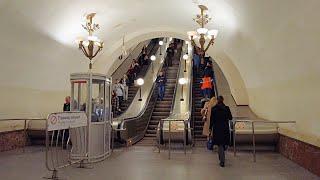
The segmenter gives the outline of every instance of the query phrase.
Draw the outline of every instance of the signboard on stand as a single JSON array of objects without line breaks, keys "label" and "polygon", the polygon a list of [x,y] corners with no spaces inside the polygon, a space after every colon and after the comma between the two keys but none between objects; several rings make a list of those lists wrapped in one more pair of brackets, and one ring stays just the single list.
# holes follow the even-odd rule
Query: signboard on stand
[{"label": "signboard on stand", "polygon": [[53,113],[48,116],[47,121],[47,131],[61,130],[64,129],[74,128],[87,126],[87,117],[85,113],[86,112],[61,112],[57,113]]}]

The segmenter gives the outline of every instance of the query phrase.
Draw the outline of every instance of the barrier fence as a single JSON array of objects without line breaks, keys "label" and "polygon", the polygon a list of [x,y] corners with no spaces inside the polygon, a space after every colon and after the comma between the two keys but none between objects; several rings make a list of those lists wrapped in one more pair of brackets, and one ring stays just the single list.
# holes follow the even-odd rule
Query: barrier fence
[{"label": "barrier fence", "polygon": [[46,143],[45,160],[46,168],[53,173],[50,177],[45,178],[50,179],[58,180],[58,170],[69,166],[73,164],[80,163],[80,168],[84,168],[84,161],[88,158],[87,143],[87,137],[86,133],[87,123],[87,115],[83,112],[62,112],[60,113],[53,113],[48,116],[46,126]]}]

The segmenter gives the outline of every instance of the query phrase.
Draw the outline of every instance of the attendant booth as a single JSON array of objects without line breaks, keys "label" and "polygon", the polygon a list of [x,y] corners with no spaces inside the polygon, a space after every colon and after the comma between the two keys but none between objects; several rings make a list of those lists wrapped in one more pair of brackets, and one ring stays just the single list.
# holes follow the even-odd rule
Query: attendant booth
[{"label": "attendant booth", "polygon": [[88,122],[88,126],[81,129],[70,131],[71,142],[82,142],[77,144],[72,144],[71,159],[86,159],[86,163],[101,161],[105,159],[111,152],[110,144],[111,140],[111,99],[112,85],[111,80],[102,74],[88,73],[75,73],[70,75],[71,87],[71,111],[82,111],[86,112]]}]

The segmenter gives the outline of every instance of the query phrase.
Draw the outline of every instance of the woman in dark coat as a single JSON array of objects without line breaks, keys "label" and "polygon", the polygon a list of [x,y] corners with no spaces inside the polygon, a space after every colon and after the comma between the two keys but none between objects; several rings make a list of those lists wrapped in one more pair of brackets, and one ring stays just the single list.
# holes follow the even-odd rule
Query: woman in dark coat
[{"label": "woman in dark coat", "polygon": [[225,160],[225,156],[224,151],[226,150],[226,146],[230,144],[229,120],[232,120],[232,115],[230,110],[228,106],[227,106],[223,103],[224,99],[221,95],[217,99],[217,104],[211,109],[210,130],[213,130],[213,143],[217,145],[218,145],[218,151],[220,163],[220,167],[224,167]]}]

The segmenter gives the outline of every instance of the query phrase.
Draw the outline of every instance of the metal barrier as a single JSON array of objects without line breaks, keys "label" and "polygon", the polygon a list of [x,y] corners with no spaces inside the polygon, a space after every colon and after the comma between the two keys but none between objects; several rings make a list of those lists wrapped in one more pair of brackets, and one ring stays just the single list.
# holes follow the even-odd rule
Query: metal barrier
[{"label": "metal barrier", "polygon": [[[186,122],[189,120],[181,119],[161,119],[159,129],[157,129],[161,132],[163,132],[163,126],[164,122],[168,122],[169,124],[168,131],[169,135],[168,142],[169,145],[168,158],[171,159],[171,140],[172,126],[171,128],[172,122],[182,122],[184,124],[183,135],[183,143],[184,153],[186,156],[186,134],[190,129],[191,128],[187,127]],[[161,146],[160,143],[161,143],[159,139],[158,144],[158,152],[160,153]]]},{"label": "metal barrier", "polygon": [[24,121],[24,128],[23,126],[24,138],[25,138],[23,148],[23,152],[25,152],[25,147],[27,144],[28,139],[27,128],[27,122],[30,121],[45,121],[48,119],[42,118],[10,118],[8,119],[0,119],[0,122],[9,121]]},{"label": "metal barrier", "polygon": [[251,123],[251,127],[252,141],[252,147],[253,157],[253,161],[256,162],[256,150],[255,133],[255,123],[278,124],[292,123],[296,123],[296,121],[275,121],[257,120],[234,120],[232,121],[233,123],[233,146],[234,156],[236,156],[236,135],[237,137],[236,130],[236,123],[241,122],[247,123]]},{"label": "metal barrier", "polygon": [[[50,177],[45,177],[48,179],[52,179],[56,180],[60,178],[58,178],[58,170],[66,167],[76,163],[80,163],[80,168],[84,168],[84,161],[87,160],[88,154],[87,133],[86,135],[87,121],[87,115],[83,112],[63,112],[61,113],[53,113],[48,116],[46,123],[46,145],[45,160],[46,168],[53,173]],[[74,154],[78,154],[77,158]]]}]

